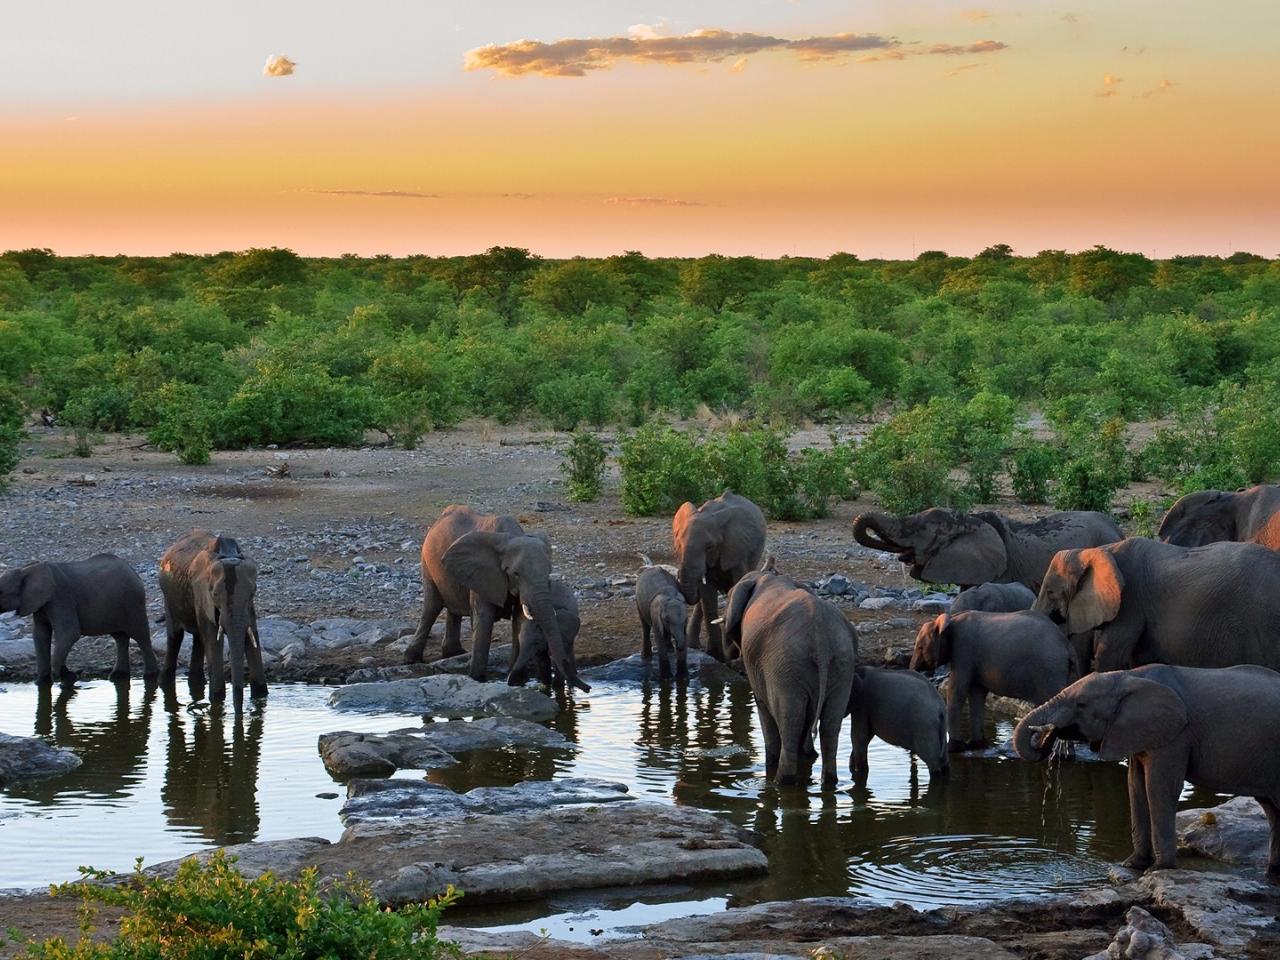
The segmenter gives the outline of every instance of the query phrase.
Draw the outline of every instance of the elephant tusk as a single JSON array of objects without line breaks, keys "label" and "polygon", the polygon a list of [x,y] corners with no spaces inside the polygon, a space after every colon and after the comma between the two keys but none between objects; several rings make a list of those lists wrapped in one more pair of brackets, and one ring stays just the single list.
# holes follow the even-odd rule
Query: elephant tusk
[{"label": "elephant tusk", "polygon": [[713,625],[723,625],[725,621],[725,617],[720,617],[709,622]]},{"label": "elephant tusk", "polygon": [[256,629],[251,626],[248,631],[248,635],[250,639],[252,648],[260,648],[260,641]]},{"label": "elephant tusk", "polygon": [[530,609],[523,601],[521,604],[521,610],[525,619],[533,621],[534,617]]}]

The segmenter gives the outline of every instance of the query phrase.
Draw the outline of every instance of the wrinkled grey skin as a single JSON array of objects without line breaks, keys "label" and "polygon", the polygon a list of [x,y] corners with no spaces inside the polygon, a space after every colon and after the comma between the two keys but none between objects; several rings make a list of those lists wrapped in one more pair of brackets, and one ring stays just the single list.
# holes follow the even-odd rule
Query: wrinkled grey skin
[{"label": "wrinkled grey skin", "polygon": [[756,703],[766,754],[766,776],[784,786],[798,783],[800,761],[811,753],[814,730],[818,730],[824,790],[837,783],[837,751],[840,728],[846,714],[856,666],[856,633],[837,606],[797,586],[791,579],[766,571],[749,571],[730,591],[725,622],[726,639],[738,645]]},{"label": "wrinkled grey skin", "polygon": [[671,659],[675,661],[675,675],[679,677],[687,676],[687,643],[686,624],[688,608],[676,577],[662,567],[648,566],[642,569],[637,579],[636,594],[637,611],[641,623],[643,639],[642,653],[646,661],[652,654],[652,641],[656,640],[660,679],[666,679],[672,676]]},{"label": "wrinkled grey skin", "polygon": [[226,689],[223,666],[224,638],[229,655],[235,709],[242,709],[247,666],[251,695],[255,700],[268,696],[255,608],[257,567],[252,559],[245,557],[234,539],[197,529],[174,542],[161,559],[158,577],[166,611],[167,653],[163,671],[165,679],[172,679],[176,671],[178,656],[185,633],[193,636],[188,682],[198,699],[208,678],[210,702],[224,702]]},{"label": "wrinkled grey skin", "polygon": [[[930,673],[946,663],[952,668],[945,692],[951,750],[975,749],[987,745],[984,733],[985,698],[988,692],[1041,704],[1079,677],[1078,661],[1060,629],[1046,617],[1032,611],[1005,613],[973,611],[954,615],[943,614],[919,627],[909,668]],[[962,716],[966,702],[969,708],[970,725],[968,741],[963,736]]]},{"label": "wrinkled grey skin", "polygon": [[1018,582],[1037,592],[1044,574],[1054,554],[1061,549],[1090,547],[1122,540],[1123,534],[1106,514],[1088,511],[1061,512],[1027,524],[993,512],[966,514],[946,508],[934,508],[901,518],[882,512],[866,512],[854,520],[853,537],[863,546],[896,554],[900,561],[909,565],[912,578],[931,583],[953,583],[964,588],[990,582]]},{"label": "wrinkled grey skin", "polygon": [[551,569],[550,546],[544,535],[528,535],[513,517],[478,513],[465,505],[449,505],[427,532],[420,550],[424,598],[419,625],[405,653],[405,663],[421,663],[432,626],[442,610],[446,611],[446,633],[442,656],[446,658],[464,653],[460,640],[461,618],[471,616],[473,643],[469,676],[482,682],[487,676],[489,650],[496,619],[512,619],[512,664],[518,663],[522,621],[527,609],[547,643],[553,663],[570,684],[586,692],[591,688],[579,678],[572,654],[561,635],[551,594]]},{"label": "wrinkled grey skin", "polygon": [[[531,676],[545,687],[551,686],[563,691],[566,677],[553,665],[547,640],[534,620],[524,616],[521,627],[518,655],[514,660],[507,681],[513,685],[524,684]],[[554,578],[551,582],[551,599],[562,642],[566,645],[569,658],[573,660],[575,640],[581,625],[577,600],[571,587]]]},{"label": "wrinkled grey skin", "polygon": [[1089,742],[1103,760],[1127,759],[1133,852],[1123,865],[1136,869],[1174,867],[1177,841],[1175,815],[1184,780],[1212,792],[1255,797],[1262,806],[1271,827],[1268,876],[1280,879],[1280,673],[1258,666],[1205,669],[1152,665],[1132,670],[1093,674],[1081,679],[1027,715],[1015,729],[1014,746],[1023,759],[1045,760],[1057,738]]},{"label": "wrinkled grey skin", "polygon": [[37,562],[0,572],[0,613],[12,611],[33,618],[33,635],[37,665],[37,683],[50,684],[55,676],[63,683],[74,683],[77,676],[64,665],[69,651],[81,636],[111,635],[116,642],[117,660],[110,676],[112,680],[127,680],[131,676],[127,645],[132,638],[143,654],[145,675],[153,678],[159,671],[151,643],[143,583],[133,568],[120,558],[106,552],[81,561],[62,563]]},{"label": "wrinkled grey skin", "polygon": [[1138,537],[1103,547],[1060,552],[1053,560],[1034,608],[1064,626],[1071,636],[1090,638],[1092,669],[1101,672],[1156,662],[1195,667],[1222,667],[1251,663],[1280,668],[1280,554],[1256,544],[1220,542],[1189,549]]},{"label": "wrinkled grey skin", "polygon": [[851,742],[850,769],[856,779],[868,773],[868,745],[873,736],[914,754],[927,765],[931,777],[945,776],[949,770],[947,727],[944,703],[935,686],[921,674],[911,671],[883,669],[858,666],[851,690],[849,705]]},{"label": "wrinkled grey skin", "polygon": [[949,609],[952,614],[969,611],[1002,612],[1014,612],[1031,609],[1036,599],[1036,594],[1022,583],[987,583],[963,591],[954,599]]},{"label": "wrinkled grey skin", "polygon": [[1209,490],[1189,494],[1179,499],[1164,516],[1157,534],[1158,539],[1178,546],[1193,547],[1220,541],[1255,542],[1274,550],[1280,550],[1280,485],[1260,485],[1236,492]]},{"label": "wrinkled grey skin", "polygon": [[763,554],[766,535],[765,519],[761,510],[749,500],[727,490],[721,496],[708,501],[696,510],[690,501],[683,504],[673,518],[672,530],[680,589],[687,603],[700,605],[689,627],[689,643],[696,647],[702,623],[706,624],[708,637],[707,653],[721,660],[732,659],[735,652],[725,650],[718,618],[718,594],[727,594],[744,575],[758,565]]}]

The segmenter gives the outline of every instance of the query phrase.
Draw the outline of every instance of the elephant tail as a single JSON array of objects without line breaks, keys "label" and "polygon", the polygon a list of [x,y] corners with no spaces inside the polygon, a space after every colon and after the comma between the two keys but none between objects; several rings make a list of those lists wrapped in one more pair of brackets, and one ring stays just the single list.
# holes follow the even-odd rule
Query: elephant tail
[{"label": "elephant tail", "polygon": [[812,723],[809,734],[811,740],[817,736],[822,717],[828,686],[830,665],[829,658],[821,658],[818,667],[818,696]]}]

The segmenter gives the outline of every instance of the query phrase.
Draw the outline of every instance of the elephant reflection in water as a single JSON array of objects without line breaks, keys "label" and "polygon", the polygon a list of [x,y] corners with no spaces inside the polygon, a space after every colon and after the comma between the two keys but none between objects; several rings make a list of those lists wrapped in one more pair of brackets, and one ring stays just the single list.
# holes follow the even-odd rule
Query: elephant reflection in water
[{"label": "elephant reflection in water", "polygon": [[[848,863],[866,845],[865,822],[854,820],[855,812],[841,794],[828,791],[809,797],[806,792],[785,792],[770,788],[761,791],[752,827],[765,838],[765,848],[769,857],[769,877],[760,893],[767,900],[791,899],[797,896],[845,896],[848,891]],[[810,799],[819,801],[817,807],[811,807]]]},{"label": "elephant reflection in water", "polygon": [[[569,751],[530,747],[510,747],[501,749],[454,753],[459,762],[454,766],[426,771],[425,780],[464,793],[474,788],[507,786],[524,781],[550,781],[565,770],[572,757]],[[561,710],[549,725],[574,743],[578,742],[577,704],[561,690],[556,695]]]},{"label": "elephant reflection in water", "polygon": [[146,683],[137,715],[133,713],[129,680],[114,682],[114,705],[108,720],[78,721],[73,718],[73,702],[80,696],[82,707],[88,707],[86,689],[69,686],[55,687],[43,686],[38,690],[34,734],[51,739],[57,746],[72,749],[83,761],[82,766],[67,775],[54,779],[13,785],[8,789],[11,794],[53,803],[57,795],[81,791],[97,797],[112,798],[128,795],[131,786],[142,778],[157,687],[154,681]]},{"label": "elephant reflection in water", "polygon": [[169,713],[165,782],[161,792],[166,817],[172,826],[197,830],[200,836],[219,845],[252,841],[259,830],[259,814],[256,796],[264,713],[257,709],[246,714],[227,711],[218,703],[199,711],[188,711],[180,706],[171,683],[166,686],[166,709]]}]

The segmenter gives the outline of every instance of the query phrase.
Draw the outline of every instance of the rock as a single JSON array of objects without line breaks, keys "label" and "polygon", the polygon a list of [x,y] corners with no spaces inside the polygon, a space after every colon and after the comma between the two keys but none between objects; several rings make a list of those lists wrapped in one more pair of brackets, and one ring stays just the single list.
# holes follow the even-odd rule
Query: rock
[{"label": "rock", "polygon": [[280,654],[295,643],[301,644],[304,649],[311,632],[308,627],[288,620],[268,616],[259,621],[258,628],[263,651]]},{"label": "rock", "polygon": [[815,583],[814,588],[816,593],[823,596],[852,597],[861,600],[869,595],[869,589],[866,584],[851,580],[842,574],[835,573],[821,579]]},{"label": "rock", "polygon": [[895,605],[899,602],[896,598],[883,596],[874,596],[863,599],[859,604],[860,609],[877,610],[881,610]]},{"label": "rock", "polygon": [[389,777],[398,769],[435,769],[454,765],[457,761],[453,756],[417,734],[404,731],[381,735],[342,731],[319,736],[318,747],[323,763],[331,775],[338,778],[378,776]]},{"label": "rock", "polygon": [[1196,944],[1180,947],[1169,928],[1140,907],[1133,906],[1126,913],[1126,924],[1117,932],[1113,941],[1104,952],[1092,955],[1085,960],[1206,960],[1214,955],[1212,948],[1206,944]]},{"label": "rock", "polygon": [[[487,666],[487,679],[492,680],[505,680],[510,668],[511,644],[491,644]],[[431,672],[442,674],[468,674],[471,663],[471,653],[467,653],[435,661],[430,664]]]},{"label": "rock", "polygon": [[910,606],[911,611],[932,615],[940,614],[949,610],[952,602],[950,598],[941,598],[925,597],[925,598],[913,601]]},{"label": "rock", "polygon": [[571,804],[597,804],[631,799],[624,784],[588,778],[571,778],[560,781],[525,781],[510,787],[491,787],[477,788],[463,794],[427,781],[395,779],[353,780],[348,785],[348,799],[340,812],[344,825],[377,820],[397,820],[405,818],[458,816],[471,813],[497,814]]},{"label": "rock", "polygon": [[40,779],[63,775],[80,767],[83,761],[70,750],[51,746],[39,738],[14,736],[0,733],[0,784],[23,780]]},{"label": "rock", "polygon": [[[280,878],[293,878],[299,875],[316,851],[330,847],[330,841],[317,837],[308,837],[279,840],[243,843],[220,848],[227,856],[236,858],[235,867],[248,878],[255,878],[268,871]],[[206,864],[214,851],[210,850],[179,859],[162,862],[145,869],[148,875],[162,877],[173,877],[182,862],[191,859]]]},{"label": "rock", "polygon": [[1267,935],[1272,947],[1276,946],[1274,939],[1275,917],[1280,911],[1280,891],[1270,884],[1243,879],[1231,875],[1170,868],[1145,874],[1136,881],[1135,886],[1148,891],[1155,905],[1178,913],[1194,933],[1196,941],[1212,944],[1221,953],[1231,956],[1239,956],[1251,942]]},{"label": "rock", "polygon": [[[641,683],[658,679],[658,666],[655,657],[647,660],[640,654],[633,655],[599,666],[591,667],[581,671],[582,677],[591,682]],[[687,655],[689,677],[704,684],[746,682],[746,677],[702,651],[688,650]]]},{"label": "rock", "polygon": [[354,646],[372,646],[382,643],[388,643],[414,631],[415,625],[406,621],[385,620],[369,621],[344,618],[333,618],[315,621],[310,625],[311,635],[308,644],[323,650],[336,650]]},{"label": "rock", "polygon": [[336,709],[404,713],[447,718],[463,718],[477,716],[510,716],[537,722],[551,720],[559,711],[554,700],[533,689],[510,687],[503,683],[481,683],[464,676],[435,675],[421,678],[353,684],[336,689],[330,696],[330,704]]},{"label": "rock", "polygon": [[1261,806],[1252,797],[1237,797],[1212,808],[1179,811],[1176,816],[1179,845],[1195,853],[1228,863],[1249,864],[1264,870],[1268,864],[1270,828]]},{"label": "rock", "polygon": [[434,673],[431,664],[417,663],[413,664],[397,664],[389,666],[376,666],[363,667],[354,671],[346,677],[345,684],[369,683],[423,677]]}]

